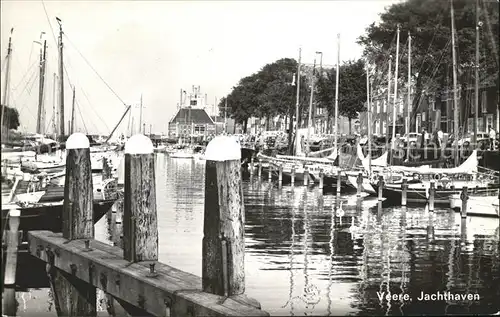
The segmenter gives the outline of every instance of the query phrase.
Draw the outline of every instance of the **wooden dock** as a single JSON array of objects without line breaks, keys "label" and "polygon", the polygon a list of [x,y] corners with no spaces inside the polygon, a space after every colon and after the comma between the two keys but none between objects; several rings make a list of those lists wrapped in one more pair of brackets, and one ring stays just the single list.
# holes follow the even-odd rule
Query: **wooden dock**
[{"label": "wooden dock", "polygon": [[[108,296],[110,315],[119,316],[269,316],[267,312],[261,310],[258,302],[245,296],[244,245],[244,216],[240,164],[241,154],[238,144],[230,137],[216,137],[207,147],[205,211],[202,265],[202,278],[158,262],[158,238],[153,144],[143,134],[132,137],[125,146],[125,192],[123,202],[123,248],[102,243],[94,239],[92,200],[92,185],[89,142],[84,134],[74,133],[66,143],[67,154],[63,225],[63,232],[33,231],[28,234],[29,253],[47,263],[47,269],[58,316],[96,316],[96,288],[102,289]],[[4,310],[4,315],[13,316],[16,312]]]}]

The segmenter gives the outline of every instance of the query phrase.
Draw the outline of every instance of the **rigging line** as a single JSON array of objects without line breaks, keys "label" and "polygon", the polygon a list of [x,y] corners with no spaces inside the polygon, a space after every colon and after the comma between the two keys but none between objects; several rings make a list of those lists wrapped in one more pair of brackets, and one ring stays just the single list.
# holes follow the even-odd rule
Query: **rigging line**
[{"label": "rigging line", "polygon": [[421,72],[427,57],[432,44],[436,34],[436,29],[433,34],[433,36],[427,49],[421,64],[419,68],[418,72],[420,75],[420,71]]},{"label": "rigging line", "polygon": [[122,102],[124,106],[129,107],[109,85],[95,69],[90,63],[83,55],[77,47],[73,43],[66,34],[64,34],[66,39],[68,40],[68,41],[79,54],[84,60],[88,65],[103,82],[118,99]]},{"label": "rigging line", "polygon": [[60,46],[55,35],[54,30],[50,21],[49,15],[48,14],[43,0],[41,0],[44,10],[47,20],[48,24],[49,24],[51,31],[51,35],[52,33],[53,37],[56,47]]},{"label": "rigging line", "polygon": [[[19,86],[26,77],[26,74],[27,76],[29,71],[33,71],[32,69],[35,65],[38,62],[34,62],[28,69],[24,74],[22,78],[21,78],[19,82],[12,90],[16,91],[18,87],[19,89]],[[36,68],[35,69],[36,71]],[[31,79],[31,76],[30,77]]]},{"label": "rigging line", "polygon": [[85,123],[83,116],[81,112],[80,106],[78,101],[76,99],[75,101],[77,108],[79,114],[83,125],[86,132],[86,134],[88,134],[88,130]]},{"label": "rigging line", "polygon": [[82,92],[89,105],[91,109],[96,115],[101,122],[102,122],[108,131],[109,134],[110,130],[106,123],[105,122],[99,114],[95,109],[89,99],[87,94],[83,88],[83,86],[81,86],[80,89]]},{"label": "rigging line", "polygon": [[[38,78],[38,76],[35,76],[33,81],[31,83],[31,87],[28,89],[27,90],[29,96],[31,97],[31,92],[34,85]],[[28,100],[26,100],[22,106],[18,111],[20,115],[28,103]],[[32,113],[30,108],[28,106],[27,108],[28,112],[32,117],[36,122],[36,116]],[[15,102],[13,102],[14,105],[16,109],[18,108]]]},{"label": "rigging line", "polygon": [[4,72],[6,67],[7,62],[7,58],[4,58],[3,62],[2,63],[1,72]]},{"label": "rigging line", "polygon": [[13,98],[13,103],[16,102],[27,89],[27,87],[31,82],[32,81],[34,76],[37,76],[37,74],[36,72],[32,72],[30,77],[29,78],[25,83],[23,88],[19,94]]},{"label": "rigging line", "polygon": [[[426,83],[421,86],[424,87],[428,88],[429,84],[434,78],[438,70],[442,60],[451,42],[451,39],[449,39],[442,53],[438,63],[435,67],[431,77],[428,79]],[[410,117],[411,122],[413,122],[413,118],[416,117],[416,110],[420,107],[423,102],[424,98],[421,98],[421,97],[423,93],[420,94],[417,106],[412,108],[412,113]]]},{"label": "rigging line", "polygon": [[32,42],[29,56],[28,61],[27,65],[28,63],[28,66],[31,61],[33,50],[34,42]]},{"label": "rigging line", "polygon": [[[485,2],[486,1],[482,0],[481,2],[484,15],[486,22],[487,27],[488,35],[490,38],[490,45],[493,51],[495,58],[495,62],[497,66],[498,69],[499,65],[499,58],[498,54],[497,45],[495,42],[495,38],[493,34],[489,17]],[[484,41],[487,43],[489,42]]]},{"label": "rigging line", "polygon": [[54,117],[54,113],[52,113],[52,115],[50,119],[47,123],[47,125],[44,131],[46,132],[46,135],[48,130],[49,132],[49,129],[52,124],[53,119]]}]

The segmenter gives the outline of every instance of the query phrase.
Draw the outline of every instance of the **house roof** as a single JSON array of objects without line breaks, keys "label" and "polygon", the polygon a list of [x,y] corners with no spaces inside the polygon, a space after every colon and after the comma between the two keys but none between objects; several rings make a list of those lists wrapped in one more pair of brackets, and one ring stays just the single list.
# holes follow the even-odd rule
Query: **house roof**
[{"label": "house roof", "polygon": [[204,109],[184,108],[180,108],[177,113],[170,121],[170,123],[185,123],[206,124],[214,124],[213,120],[209,116]]}]

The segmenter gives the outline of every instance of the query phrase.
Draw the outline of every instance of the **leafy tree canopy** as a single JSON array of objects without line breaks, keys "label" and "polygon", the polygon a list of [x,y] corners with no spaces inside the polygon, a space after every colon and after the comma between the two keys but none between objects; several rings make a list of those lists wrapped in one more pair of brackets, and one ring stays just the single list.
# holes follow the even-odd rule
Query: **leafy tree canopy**
[{"label": "leafy tree canopy", "polygon": [[[222,115],[227,98],[227,114],[239,122],[244,122],[252,116],[261,117],[268,117],[278,115],[283,115],[295,112],[296,86],[292,85],[294,75],[297,71],[298,64],[294,59],[288,58],[283,58],[273,63],[267,64],[259,71],[249,76],[242,78],[227,97],[221,99],[218,106]],[[303,104],[308,95],[308,87],[305,76],[301,76],[301,104]]]},{"label": "leafy tree canopy", "polygon": [[[6,106],[3,114],[4,116],[3,121],[3,125],[7,127],[8,129],[12,129],[16,130],[20,125],[19,116],[17,109]],[[0,111],[2,111],[4,106],[2,104],[1,107]]]},{"label": "leafy tree canopy", "polygon": [[[366,100],[366,74],[363,60],[360,59],[356,61],[348,61],[339,67],[339,114],[350,119],[357,118],[357,112],[361,112],[366,110],[364,103]],[[328,110],[329,113],[334,114],[335,100],[336,72],[335,68],[326,72],[326,76],[319,77],[317,88],[318,90],[317,99],[320,105]]]},{"label": "leafy tree canopy", "polygon": [[[451,9],[450,1],[420,0],[408,0],[404,2],[392,5],[381,15],[381,21],[377,24],[373,23],[366,29],[366,34],[360,37],[358,43],[364,45],[364,54],[366,59],[376,66],[377,71],[375,85],[380,84],[385,85],[389,55],[393,58],[393,72],[396,53],[396,29],[400,25],[400,49],[399,72],[398,77],[402,82],[401,89],[407,81],[408,67],[408,31],[411,35],[411,79],[415,86],[416,98],[412,99],[414,111],[423,92],[439,92],[444,89],[451,87],[452,80]],[[455,41],[459,85],[473,84],[475,53],[476,29],[476,0],[453,0],[454,18],[456,34]],[[498,2],[479,0],[478,8],[480,23],[480,83],[489,85],[498,82],[498,50],[496,44],[499,32],[498,15]]]}]

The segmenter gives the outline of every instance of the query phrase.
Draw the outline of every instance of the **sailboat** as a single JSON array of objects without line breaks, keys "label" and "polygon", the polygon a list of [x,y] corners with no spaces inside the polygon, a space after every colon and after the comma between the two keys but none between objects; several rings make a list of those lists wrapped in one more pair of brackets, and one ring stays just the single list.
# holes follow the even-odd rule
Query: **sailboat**
[{"label": "sailboat", "polygon": [[[336,185],[336,181],[339,169],[337,161],[338,157],[338,93],[340,54],[340,35],[338,35],[338,50],[337,57],[338,59],[336,73],[337,78],[336,85],[335,110],[335,122],[334,131],[335,145],[333,148],[320,151],[320,152],[333,151],[328,157],[311,157],[309,151],[309,142],[311,131],[311,112],[314,95],[314,73],[315,67],[313,67],[313,76],[311,80],[311,94],[309,106],[309,114],[308,127],[304,129],[299,129],[298,124],[298,120],[296,120],[295,135],[295,155],[276,155],[276,157],[267,156],[260,153],[257,155],[260,161],[266,161],[275,166],[282,166],[284,180],[291,178],[293,168],[295,179],[299,181],[303,180],[305,176],[306,167],[311,181],[318,183],[320,179],[320,173],[322,172],[324,176],[324,184],[333,186]],[[297,89],[296,113],[298,117],[298,107],[300,87],[301,52],[299,49],[299,55]],[[314,65],[317,65],[315,60]]]}]

